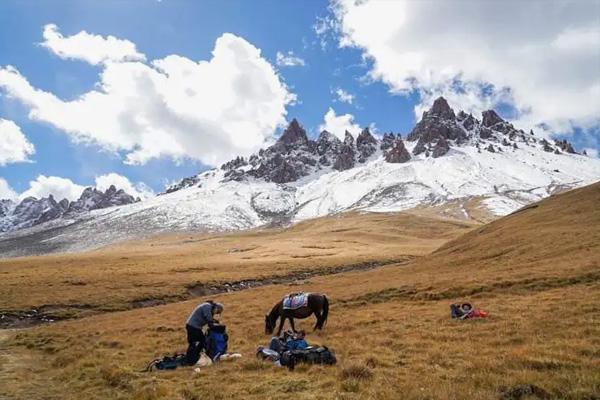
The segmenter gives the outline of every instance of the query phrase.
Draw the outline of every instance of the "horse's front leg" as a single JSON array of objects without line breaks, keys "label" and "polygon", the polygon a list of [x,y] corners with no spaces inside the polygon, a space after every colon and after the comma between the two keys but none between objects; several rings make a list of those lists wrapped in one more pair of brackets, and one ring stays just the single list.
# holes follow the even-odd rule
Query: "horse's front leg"
[{"label": "horse's front leg", "polygon": [[282,316],[281,316],[278,329],[277,337],[280,337],[283,327],[285,320],[286,319]]},{"label": "horse's front leg", "polygon": [[289,318],[291,327],[293,332],[296,333],[294,321],[294,319],[295,318],[291,317]]},{"label": "horse's front leg", "polygon": [[321,319],[322,318],[321,313],[319,313],[315,311],[314,314],[317,320],[313,329],[313,331],[315,331],[320,327],[320,323]]}]

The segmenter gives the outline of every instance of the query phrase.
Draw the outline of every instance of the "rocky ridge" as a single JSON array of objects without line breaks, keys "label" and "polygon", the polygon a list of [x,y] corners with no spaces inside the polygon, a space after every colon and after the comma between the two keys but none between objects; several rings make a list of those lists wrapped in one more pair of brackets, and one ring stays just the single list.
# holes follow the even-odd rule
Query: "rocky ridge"
[{"label": "rocky ridge", "polygon": [[17,230],[34,226],[63,217],[73,217],[85,212],[115,206],[119,206],[141,201],[126,193],[123,189],[117,190],[115,186],[111,185],[104,193],[96,188],[89,187],[84,190],[78,200],[69,202],[66,198],[57,202],[52,194],[43,198],[27,197],[17,204],[10,200],[0,200],[0,232],[5,232]]},{"label": "rocky ridge", "polygon": [[[279,184],[291,183],[318,172],[341,171],[348,170],[382,155],[387,163],[405,163],[416,157],[426,157],[439,158],[450,152],[452,147],[471,145],[492,153],[515,150],[522,146],[540,147],[546,152],[577,154],[570,143],[565,140],[556,140],[553,145],[545,139],[537,139],[533,131],[527,133],[501,118],[494,110],[483,111],[481,120],[462,111],[456,114],[443,97],[439,97],[407,136],[405,142],[400,134],[386,133],[381,137],[374,136],[368,128],[364,128],[356,138],[347,130],[343,141],[328,131],[322,131],[316,140],[309,139],[305,130],[296,119],[292,120],[275,144],[252,155],[248,158],[238,157],[222,165],[221,169],[225,172],[225,179],[241,182],[252,178]],[[191,176],[167,188],[166,194],[199,184],[199,176]]]}]

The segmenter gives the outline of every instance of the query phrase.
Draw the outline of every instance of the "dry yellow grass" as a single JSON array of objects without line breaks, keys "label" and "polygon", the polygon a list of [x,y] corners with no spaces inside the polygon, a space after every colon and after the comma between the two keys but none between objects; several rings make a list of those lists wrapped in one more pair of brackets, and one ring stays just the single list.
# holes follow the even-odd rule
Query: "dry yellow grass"
[{"label": "dry yellow grass", "polygon": [[317,271],[336,267],[373,261],[388,262],[401,259],[407,255],[417,256],[427,254],[447,241],[470,229],[474,224],[457,221],[424,217],[416,218],[408,214],[363,214],[352,213],[330,218],[322,218],[298,224],[289,229],[277,229],[216,236],[212,235],[183,235],[163,236],[140,242],[127,243],[87,253],[58,255],[0,260],[0,311],[27,310],[43,306],[56,316],[75,316],[106,311],[129,309],[138,302],[151,301],[173,301],[188,298],[187,286],[197,282],[223,282],[288,274],[295,271]]},{"label": "dry yellow grass", "polygon": [[[224,320],[230,329],[230,350],[243,352],[244,359],[207,368],[195,375],[189,367],[166,373],[139,373],[145,362],[158,354],[185,348],[182,324],[197,300],[137,310],[104,314],[25,330],[1,333],[0,340],[0,379],[0,398],[120,399],[277,399],[281,398],[316,399],[445,399],[538,398],[591,399],[600,397],[600,270],[597,259],[600,252],[600,183],[582,189],[558,195],[511,216],[474,229],[431,254],[402,266],[392,265],[373,270],[318,277],[293,290],[324,291],[332,299],[331,318],[324,332],[309,335],[309,341],[327,344],[336,351],[340,364],[334,367],[302,366],[292,373],[255,360],[253,354],[256,346],[269,340],[263,333],[263,312],[291,288],[279,284],[218,296],[226,305]],[[488,319],[458,322],[448,318],[448,303],[468,299],[492,314]],[[313,324],[313,320],[298,322],[304,329]]]}]

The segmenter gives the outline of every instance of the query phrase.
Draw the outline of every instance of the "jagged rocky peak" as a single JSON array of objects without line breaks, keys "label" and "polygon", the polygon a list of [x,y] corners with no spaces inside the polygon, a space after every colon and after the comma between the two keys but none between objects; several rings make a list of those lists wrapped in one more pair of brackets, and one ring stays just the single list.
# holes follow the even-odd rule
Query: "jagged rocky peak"
[{"label": "jagged rocky peak", "polygon": [[238,156],[234,159],[222,164],[221,169],[225,170],[229,170],[238,168],[244,166],[248,164],[248,161],[243,157]]},{"label": "jagged rocky peak", "polygon": [[505,122],[495,111],[490,109],[482,112],[482,122],[483,126],[488,127],[492,127],[497,124],[500,123]]},{"label": "jagged rocky peak", "polygon": [[380,149],[384,151],[388,150],[389,149],[394,145],[396,138],[395,134],[391,132],[389,133],[384,133],[380,145]]},{"label": "jagged rocky peak", "polygon": [[478,122],[472,115],[473,114],[467,114],[463,111],[461,110],[457,115],[456,120],[461,123],[464,128],[470,132],[473,128]]},{"label": "jagged rocky peak", "polygon": [[[187,187],[190,187],[197,184],[200,180],[199,176],[195,174],[195,176],[184,178],[180,181],[167,187],[165,191],[165,193],[171,193]],[[222,167],[223,168],[228,163],[224,163]]]},{"label": "jagged rocky peak", "polygon": [[333,166],[334,170],[343,171],[354,167],[355,165],[354,137],[347,131],[345,131],[345,136],[343,144],[340,149],[340,151]]},{"label": "jagged rocky peak", "polygon": [[0,218],[5,216],[9,214],[11,212],[15,205],[13,201],[9,199],[1,199],[0,202]]},{"label": "jagged rocky peak", "polygon": [[449,105],[444,97],[439,96],[434,102],[432,106],[428,112],[427,110],[427,116],[436,116],[442,118],[451,120],[456,118],[454,111]]},{"label": "jagged rocky peak", "polygon": [[350,146],[354,146],[354,138],[352,134],[348,131],[346,129],[344,139],[344,145]]},{"label": "jagged rocky peak", "polygon": [[563,151],[567,153],[573,154],[577,154],[572,145],[572,144],[565,139],[561,140],[555,140],[555,145]]},{"label": "jagged rocky peak", "polygon": [[340,139],[328,131],[325,130],[321,132],[317,141],[316,148],[317,153],[319,156],[319,163],[323,166],[330,166],[334,163],[337,156],[343,144]]},{"label": "jagged rocky peak", "polygon": [[[0,231],[7,231],[27,228],[66,216],[74,216],[80,212],[109,207],[128,204],[140,201],[139,197],[136,199],[121,189],[117,190],[116,186],[112,185],[104,192],[90,187],[85,189],[78,200],[74,202],[70,202],[66,198],[57,202],[52,194],[47,197],[38,199],[30,196],[22,200],[17,206],[5,207],[0,206],[0,211],[4,211],[0,215],[3,219],[0,224]],[[0,204],[9,204],[1,202]]]},{"label": "jagged rocky peak", "polygon": [[11,219],[10,224],[3,224],[5,230],[26,228],[61,217],[65,210],[65,199],[58,204],[53,196],[49,195],[48,197],[38,199],[30,196],[24,199],[9,213],[4,216]]},{"label": "jagged rocky peak", "polygon": [[342,143],[338,137],[331,133],[325,130],[320,133],[317,143],[317,152],[319,155],[323,155],[332,150],[338,150]]},{"label": "jagged rocky peak", "polygon": [[295,117],[284,131],[277,142],[285,145],[293,145],[298,143],[302,144],[306,144],[308,142],[308,138],[306,132],[303,128],[299,123]]},{"label": "jagged rocky peak", "polygon": [[359,158],[358,161],[363,164],[368,158],[376,152],[377,148],[377,140],[370,132],[368,126],[359,134],[356,140],[356,147],[359,154]]},{"label": "jagged rocky peak", "polygon": [[78,200],[70,203],[67,212],[71,214],[81,212],[134,203],[141,200],[128,194],[122,189],[118,189],[112,184],[105,192],[103,192],[93,187],[89,187],[85,189]]},{"label": "jagged rocky peak", "polygon": [[[418,141],[413,150],[413,155],[418,155],[422,153],[431,154],[433,151],[433,147],[440,143],[439,149],[435,154],[439,154],[445,146],[444,141],[452,140],[459,144],[465,142],[468,137],[466,132],[459,123],[453,111],[443,97],[437,98],[429,111],[424,112],[423,117],[415,126],[411,132],[406,138],[410,141]],[[462,119],[466,120],[467,116]]]},{"label": "jagged rocky peak", "polygon": [[399,136],[394,142],[390,150],[385,152],[385,160],[390,163],[403,163],[409,161],[411,158],[410,154],[406,148],[402,139]]}]

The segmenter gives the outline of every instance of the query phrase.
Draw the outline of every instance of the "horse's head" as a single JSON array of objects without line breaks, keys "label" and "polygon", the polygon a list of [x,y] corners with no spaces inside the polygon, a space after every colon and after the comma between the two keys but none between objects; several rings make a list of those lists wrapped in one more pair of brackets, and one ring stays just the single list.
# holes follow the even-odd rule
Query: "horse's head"
[{"label": "horse's head", "polygon": [[272,334],[274,330],[275,326],[274,322],[269,318],[269,315],[265,315],[265,334]]}]

